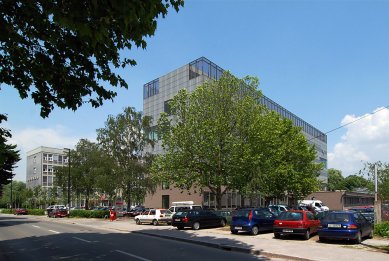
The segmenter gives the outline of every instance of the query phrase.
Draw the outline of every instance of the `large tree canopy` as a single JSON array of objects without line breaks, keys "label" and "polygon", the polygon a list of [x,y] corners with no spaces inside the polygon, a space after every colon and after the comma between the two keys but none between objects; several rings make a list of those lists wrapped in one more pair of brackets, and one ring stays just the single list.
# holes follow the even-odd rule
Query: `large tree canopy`
[{"label": "large tree canopy", "polygon": [[152,192],[154,187],[148,175],[148,170],[152,156],[145,152],[145,146],[153,146],[153,141],[149,137],[151,117],[147,116],[143,116],[142,112],[138,112],[133,108],[129,107],[124,109],[124,112],[114,116],[110,115],[105,123],[105,127],[97,130],[97,140],[102,148],[113,160],[115,167],[115,175],[117,184],[117,188],[123,191],[123,196],[130,208],[132,203],[136,203],[143,202],[145,196],[147,192]]},{"label": "large tree canopy", "polygon": [[217,81],[209,81],[198,87],[191,93],[184,89],[179,92],[170,103],[172,116],[162,113],[158,123],[164,153],[158,156],[152,167],[154,177],[158,180],[172,182],[177,187],[184,190],[188,190],[194,186],[200,189],[207,188],[215,195],[217,207],[220,208],[222,195],[228,190],[237,190],[247,195],[254,192],[265,193],[266,197],[276,197],[288,190],[297,195],[311,192],[315,187],[319,166],[313,163],[315,152],[313,148],[309,147],[299,128],[293,126],[290,121],[281,119],[279,115],[268,111],[258,103],[261,93],[257,90],[258,80],[253,77],[247,77],[241,80],[227,72]]},{"label": "large tree canopy", "polygon": [[123,50],[128,50],[135,46],[139,48],[146,48],[146,38],[154,35],[157,25],[157,19],[161,14],[163,18],[168,12],[169,7],[173,7],[177,12],[184,4],[184,0],[119,0],[115,1],[101,0],[1,0],[0,6],[0,82],[16,87],[22,99],[29,97],[30,93],[35,103],[41,105],[41,116],[46,118],[56,105],[60,107],[75,110],[87,101],[94,107],[102,105],[104,100],[111,99],[116,96],[116,92],[103,86],[104,82],[116,87],[128,87],[127,83],[111,69],[137,64],[135,60],[130,58],[121,56]]}]

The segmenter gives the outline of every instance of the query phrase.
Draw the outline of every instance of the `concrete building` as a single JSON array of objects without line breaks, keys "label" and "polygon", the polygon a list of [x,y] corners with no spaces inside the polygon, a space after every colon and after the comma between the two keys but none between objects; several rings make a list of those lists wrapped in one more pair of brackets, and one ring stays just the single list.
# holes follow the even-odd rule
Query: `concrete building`
[{"label": "concrete building", "polygon": [[[202,57],[167,74],[145,84],[143,95],[143,109],[144,115],[152,116],[155,126],[161,112],[169,112],[168,102],[177,94],[179,90],[184,88],[191,92],[198,86],[211,79],[219,79],[222,75],[224,70],[214,63],[204,57]],[[314,144],[317,152],[317,157],[316,161],[323,163],[325,167],[318,178],[325,184],[327,181],[327,137],[328,136],[264,95],[260,103],[271,110],[275,111],[283,117],[291,120],[296,126],[300,126],[309,143]],[[152,207],[168,207],[172,201],[192,200],[197,204],[201,204],[212,207],[214,206],[215,202],[213,195],[209,192],[205,191],[193,191],[186,193],[165,185],[160,187],[154,195],[148,195],[145,200],[145,205]],[[239,194],[231,192],[222,199],[226,208],[239,206],[241,200]],[[155,154],[163,153],[161,143],[157,142],[154,149],[149,148],[148,151]],[[153,139],[157,140],[156,132],[152,132],[151,135]]]},{"label": "concrete building", "polygon": [[42,146],[28,152],[27,153],[26,182],[27,188],[33,188],[39,186],[43,188],[52,188],[54,183],[55,177],[54,167],[58,167],[67,166],[68,160],[68,153],[66,150],[62,149],[46,147]]},{"label": "concrete building", "polygon": [[337,191],[325,191],[315,192],[307,196],[306,199],[310,199],[313,197],[318,200],[322,201],[325,205],[329,207],[330,210],[343,210],[355,207],[359,207],[374,206],[374,194],[370,193],[354,192],[349,192],[342,190]]}]

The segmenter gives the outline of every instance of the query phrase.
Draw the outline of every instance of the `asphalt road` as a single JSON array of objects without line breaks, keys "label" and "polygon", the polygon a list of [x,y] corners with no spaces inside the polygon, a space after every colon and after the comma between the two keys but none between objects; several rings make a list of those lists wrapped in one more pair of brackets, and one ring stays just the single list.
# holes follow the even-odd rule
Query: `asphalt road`
[{"label": "asphalt road", "polygon": [[146,261],[151,260],[182,260],[189,261],[194,260],[198,261],[213,260],[271,260],[265,257],[249,255],[244,253],[230,252],[198,245],[152,237],[138,234],[128,233],[121,233],[117,231],[108,231],[86,226],[53,222],[46,220],[40,220],[34,219],[28,216],[0,216],[0,261],[17,260],[29,261],[38,260],[140,260]]}]

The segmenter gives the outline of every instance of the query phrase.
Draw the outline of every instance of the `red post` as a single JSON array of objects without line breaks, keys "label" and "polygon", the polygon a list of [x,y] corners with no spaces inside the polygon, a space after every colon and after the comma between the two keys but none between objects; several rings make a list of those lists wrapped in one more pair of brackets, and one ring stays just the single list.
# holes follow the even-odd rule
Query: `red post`
[{"label": "red post", "polygon": [[116,220],[116,212],[114,210],[110,209],[110,221],[112,221]]}]

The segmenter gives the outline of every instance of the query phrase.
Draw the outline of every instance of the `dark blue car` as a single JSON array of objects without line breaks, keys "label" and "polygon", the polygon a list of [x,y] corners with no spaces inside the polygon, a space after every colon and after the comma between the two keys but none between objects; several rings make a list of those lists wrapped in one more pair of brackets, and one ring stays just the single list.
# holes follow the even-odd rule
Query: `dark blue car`
[{"label": "dark blue car", "polygon": [[231,225],[230,226],[230,230],[232,234],[236,234],[240,231],[250,232],[252,235],[257,235],[261,231],[273,231],[273,224],[276,216],[267,209],[269,208],[246,208],[244,209],[239,209],[233,212],[232,217]]},{"label": "dark blue car", "polygon": [[319,230],[318,229],[319,240],[323,242],[328,239],[353,240],[357,244],[361,243],[363,237],[373,238],[373,224],[368,220],[361,214],[357,212],[353,211],[332,211],[327,214],[321,221],[321,226]]}]

